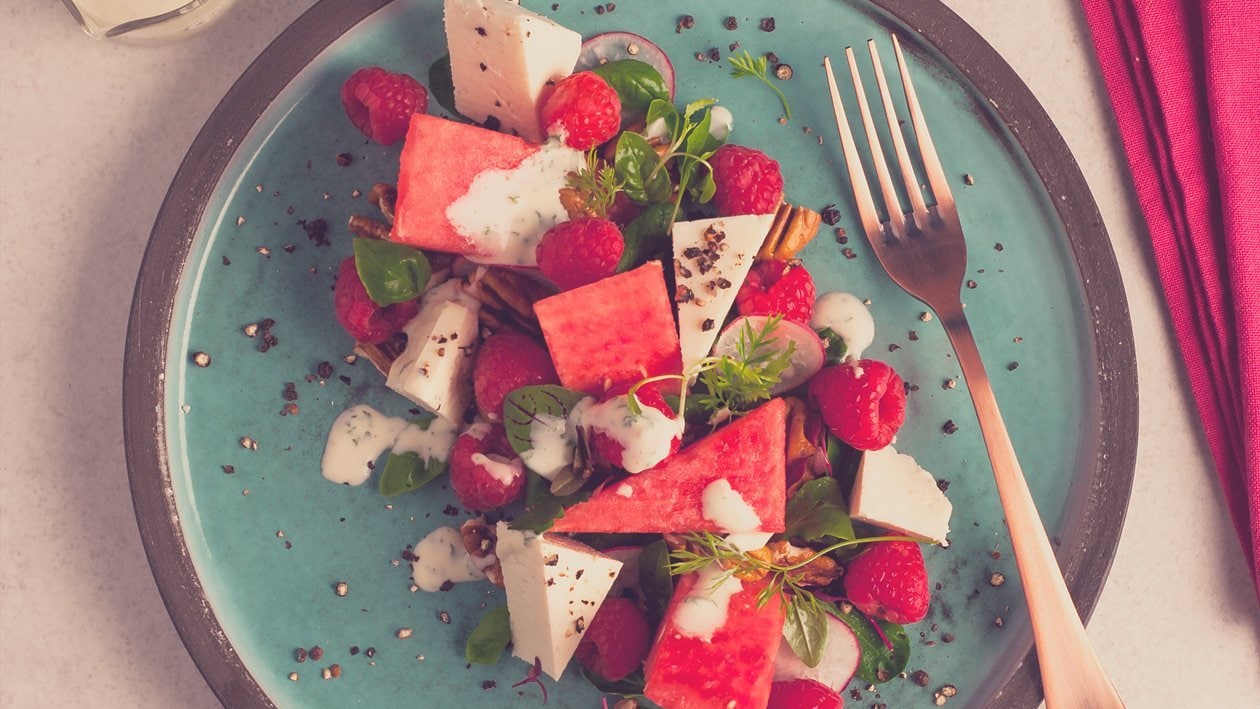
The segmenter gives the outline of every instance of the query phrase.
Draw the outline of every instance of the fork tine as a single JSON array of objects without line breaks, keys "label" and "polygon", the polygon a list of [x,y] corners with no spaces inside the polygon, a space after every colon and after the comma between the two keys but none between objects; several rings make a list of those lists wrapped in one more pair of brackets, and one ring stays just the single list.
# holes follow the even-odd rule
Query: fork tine
[{"label": "fork tine", "polygon": [[923,115],[897,36],[893,34],[892,40],[906,98],[907,104],[928,183],[937,202],[937,212],[956,218],[956,210],[954,200]]},{"label": "fork tine", "polygon": [[878,87],[903,181],[915,216],[922,222],[927,216],[927,208],[899,125],[891,96],[879,56],[876,41],[868,39],[868,48],[874,67]]},{"label": "fork tine", "polygon": [[893,184],[878,136],[875,123],[871,115],[853,51],[850,46],[846,51],[853,83],[856,91],[860,115],[870,148],[873,162],[880,186],[893,234],[900,237],[905,235],[905,217]]},{"label": "fork tine", "polygon": [[824,56],[824,65],[827,77],[833,109],[851,186],[854,192],[860,220],[867,238],[873,247],[882,243],[880,222],[847,118],[839,93],[829,56]]}]

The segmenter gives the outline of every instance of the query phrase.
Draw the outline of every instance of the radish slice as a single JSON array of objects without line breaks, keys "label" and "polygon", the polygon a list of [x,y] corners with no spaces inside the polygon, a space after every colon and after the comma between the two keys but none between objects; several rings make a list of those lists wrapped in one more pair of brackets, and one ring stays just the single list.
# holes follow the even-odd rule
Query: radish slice
[{"label": "radish slice", "polygon": [[610,62],[625,59],[633,59],[647,63],[657,70],[665,83],[672,101],[675,88],[675,74],[673,66],[665,52],[656,44],[639,35],[627,32],[616,31],[599,34],[583,42],[574,72],[583,71]]},{"label": "radish slice", "polygon": [[786,640],[782,638],[774,664],[774,682],[798,679],[810,679],[825,685],[838,693],[842,693],[856,673],[861,655],[861,649],[855,634],[847,624],[827,614],[828,633],[821,660],[816,667],[809,667],[797,656]]},{"label": "radish slice", "polygon": [[[780,319],[773,329],[769,342],[779,349],[786,348],[789,341],[796,345],[789,367],[782,373],[779,382],[771,388],[771,393],[776,395],[793,389],[809,380],[825,365],[825,348],[821,340],[813,330],[796,322]],[[769,316],[740,316],[723,330],[713,348],[713,354],[717,356],[729,355],[735,357],[742,332],[746,322],[755,333],[765,329]]]}]

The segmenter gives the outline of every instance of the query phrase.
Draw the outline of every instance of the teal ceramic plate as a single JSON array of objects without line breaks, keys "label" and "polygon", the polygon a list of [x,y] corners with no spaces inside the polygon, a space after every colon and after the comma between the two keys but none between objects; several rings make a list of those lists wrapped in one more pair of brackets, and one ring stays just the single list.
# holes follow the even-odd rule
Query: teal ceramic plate
[{"label": "teal ceramic plate", "polygon": [[[367,363],[345,364],[353,344],[332,318],[335,265],[350,252],[347,216],[372,211],[364,195],[374,182],[395,180],[397,151],[366,142],[342,115],[337,87],[357,67],[377,64],[425,78],[431,62],[445,52],[439,1],[325,0],[285,31],[232,88],[194,143],[157,219],[138,283],[129,328],[125,379],[126,443],[139,524],[163,596],[183,639],[215,692],[229,706],[520,706],[540,703],[536,687],[510,688],[527,670],[518,660],[469,669],[463,660],[463,640],[487,607],[503,601],[487,584],[463,584],[444,594],[411,593],[403,551],[434,528],[464,519],[440,484],[401,498],[383,499],[371,484],[352,489],[327,483],[318,470],[329,423],[344,407],[363,402],[397,415],[409,408]],[[955,508],[951,547],[929,551],[929,569],[937,588],[930,617],[912,628],[911,670],[925,669],[933,679],[927,689],[900,677],[860,696],[858,704],[923,705],[940,684],[955,684],[965,705],[1033,706],[1039,697],[1026,610],[976,421],[964,387],[944,388],[960,374],[939,324],[919,318],[924,308],[889,282],[859,234],[820,65],[824,54],[900,34],[923,104],[952,180],[972,253],[965,300],[1023,466],[1079,607],[1087,616],[1103,583],[1119,534],[1133,471],[1136,424],[1134,355],[1123,291],[1104,228],[1075,163],[1042,110],[1012,72],[974,32],[937,2],[801,2],[653,3],[622,0],[599,14],[591,3],[527,3],[586,35],[609,29],[633,30],[661,44],[675,61],[679,101],[715,96],[737,116],[733,140],[766,150],[783,163],[789,199],[819,209],[836,204],[851,252],[827,227],[803,254],[821,290],[843,289],[869,299],[879,333],[869,356],[887,359],[914,387],[898,445],[945,481]],[[772,51],[796,70],[781,86],[792,101],[793,119],[784,126],[774,94],[705,57],[735,44],[757,53]],[[573,671],[551,691],[550,706],[597,707],[598,694]],[[269,319],[274,343],[266,352],[242,328]],[[319,645],[324,658],[298,663],[294,649]],[[285,387],[292,382],[298,410],[285,413]],[[319,670],[338,663],[341,677],[324,681]],[[675,32],[683,13],[695,16],[694,28]],[[194,365],[196,351],[210,355],[210,367]],[[776,20],[774,32],[759,30],[761,18]],[[328,226],[326,245],[316,237],[320,220]],[[339,152],[355,156],[350,166],[337,165]],[[348,596],[333,593],[337,581],[348,582]],[[993,572],[1004,573],[1005,585],[989,585]]]}]

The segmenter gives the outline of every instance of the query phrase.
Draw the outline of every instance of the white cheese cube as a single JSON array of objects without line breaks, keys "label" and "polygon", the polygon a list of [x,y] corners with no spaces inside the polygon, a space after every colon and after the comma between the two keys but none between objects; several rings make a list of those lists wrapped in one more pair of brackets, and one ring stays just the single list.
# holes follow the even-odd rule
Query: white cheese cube
[{"label": "white cheese cube", "polygon": [[897,532],[938,542],[944,541],[949,531],[948,523],[952,510],[952,505],[939,488],[933,476],[917,464],[913,457],[899,453],[890,445],[882,449],[865,452],[858,470],[851,497],[850,514],[853,519]]},{"label": "white cheese cube", "polygon": [[498,522],[496,552],[500,562],[507,596],[514,655],[533,665],[537,657],[544,672],[558,680],[575,652],[585,630],[598,611],[623,566],[621,562],[565,537],[510,530],[506,522]]},{"label": "white cheese cube", "polygon": [[744,215],[675,223],[672,231],[676,284],[679,336],[684,370],[708,355],[739,289],[753,264],[755,256],[762,244],[774,220],[774,214]]},{"label": "white cheese cube", "polygon": [[403,328],[408,337],[407,347],[391,366],[387,380],[387,386],[433,413],[451,422],[460,423],[472,397],[471,370],[478,341],[478,309],[463,302],[438,298],[426,298],[419,313]]},{"label": "white cheese cube", "polygon": [[544,136],[538,121],[539,100],[546,83],[570,75],[580,54],[582,38],[579,34],[507,0],[444,0],[445,27],[451,61],[456,108],[462,115],[483,124],[492,116],[499,121],[499,130],[513,133],[533,142],[541,142]]}]

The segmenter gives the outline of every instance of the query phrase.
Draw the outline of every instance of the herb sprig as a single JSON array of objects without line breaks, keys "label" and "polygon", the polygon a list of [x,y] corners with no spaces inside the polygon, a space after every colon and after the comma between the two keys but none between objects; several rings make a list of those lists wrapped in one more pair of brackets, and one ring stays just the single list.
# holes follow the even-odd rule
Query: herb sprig
[{"label": "herb sprig", "polygon": [[785,114],[785,118],[791,119],[791,112],[788,100],[782,91],[768,77],[768,62],[765,54],[754,58],[747,49],[742,56],[736,55],[728,56],[727,59],[734,68],[731,72],[731,76],[736,78],[755,77],[759,79],[778,95]]},{"label": "herb sprig", "polygon": [[570,172],[566,177],[566,185],[575,191],[580,202],[582,210],[591,215],[602,217],[607,215],[608,210],[613,204],[616,194],[624,188],[624,182],[618,178],[614,165],[601,161],[594,147],[587,152],[585,166],[576,172]]}]

